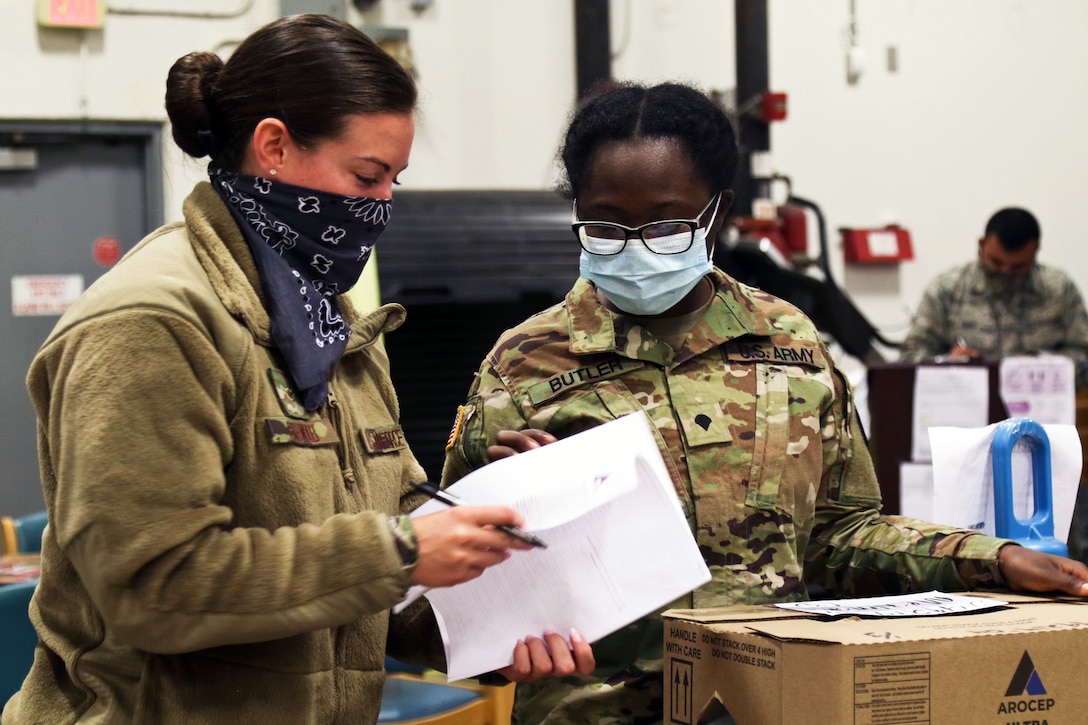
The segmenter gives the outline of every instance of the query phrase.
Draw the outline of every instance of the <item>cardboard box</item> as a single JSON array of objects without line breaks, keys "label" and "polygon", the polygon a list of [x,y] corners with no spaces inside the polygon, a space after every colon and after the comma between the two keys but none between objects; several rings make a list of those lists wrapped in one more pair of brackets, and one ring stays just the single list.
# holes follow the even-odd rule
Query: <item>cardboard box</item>
[{"label": "cardboard box", "polygon": [[851,618],[828,621],[767,605],[665,612],[665,724],[730,723],[726,711],[738,725],[869,725],[929,723],[959,725],[1083,725],[1088,722],[1088,601],[1004,594],[992,596],[1010,603],[1000,609],[961,615],[899,618]]}]

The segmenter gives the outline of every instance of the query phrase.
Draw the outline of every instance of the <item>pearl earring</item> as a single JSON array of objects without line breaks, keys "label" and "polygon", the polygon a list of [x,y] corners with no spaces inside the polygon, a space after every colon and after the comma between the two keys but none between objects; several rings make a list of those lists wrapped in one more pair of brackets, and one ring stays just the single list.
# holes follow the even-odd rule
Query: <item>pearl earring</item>
[{"label": "pearl earring", "polygon": [[269,172],[270,176],[274,176],[277,174],[277,170],[275,168],[271,168]]}]

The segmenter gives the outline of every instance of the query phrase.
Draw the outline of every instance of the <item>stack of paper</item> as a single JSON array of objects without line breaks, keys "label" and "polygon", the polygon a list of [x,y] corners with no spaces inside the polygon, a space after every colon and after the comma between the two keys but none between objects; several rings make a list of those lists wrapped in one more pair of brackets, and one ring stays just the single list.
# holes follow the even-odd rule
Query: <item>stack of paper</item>
[{"label": "stack of paper", "polygon": [[[486,570],[479,578],[450,588],[431,589],[423,592],[433,607],[446,647],[448,677],[452,682],[510,665],[516,641],[551,630],[567,636],[573,627],[592,642],[661,607],[710,580],[710,575],[688,526],[645,414],[635,413],[541,448],[494,462],[456,482],[448,491],[470,504],[506,504],[523,515],[526,529],[545,541],[548,548],[514,552],[510,560]],[[431,500],[412,515],[420,515],[442,509],[442,504]]]}]

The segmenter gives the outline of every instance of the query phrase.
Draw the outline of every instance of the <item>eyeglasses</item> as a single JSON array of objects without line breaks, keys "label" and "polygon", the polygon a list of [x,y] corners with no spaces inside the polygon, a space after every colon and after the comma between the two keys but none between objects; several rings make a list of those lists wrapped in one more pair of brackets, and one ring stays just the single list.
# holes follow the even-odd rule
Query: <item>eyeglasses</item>
[{"label": "eyeglasses", "polygon": [[[714,195],[695,219],[675,219],[656,221],[635,228],[613,222],[583,221],[574,221],[571,226],[584,250],[592,255],[607,256],[619,254],[632,236],[637,236],[651,252],[663,255],[679,254],[687,251],[693,243],[695,231],[700,228],[702,219],[713,205],[716,211],[720,193]],[[573,218],[577,220],[577,203],[575,199]]]}]

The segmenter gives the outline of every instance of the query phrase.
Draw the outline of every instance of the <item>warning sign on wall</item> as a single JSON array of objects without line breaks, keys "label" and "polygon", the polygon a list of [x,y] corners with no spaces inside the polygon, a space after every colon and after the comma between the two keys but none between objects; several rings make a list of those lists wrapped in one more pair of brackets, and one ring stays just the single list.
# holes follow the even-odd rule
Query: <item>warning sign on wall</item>
[{"label": "warning sign on wall", "polygon": [[17,316],[34,316],[61,315],[77,299],[84,289],[84,276],[77,274],[69,275],[20,275],[11,277],[12,305],[12,315]]}]

